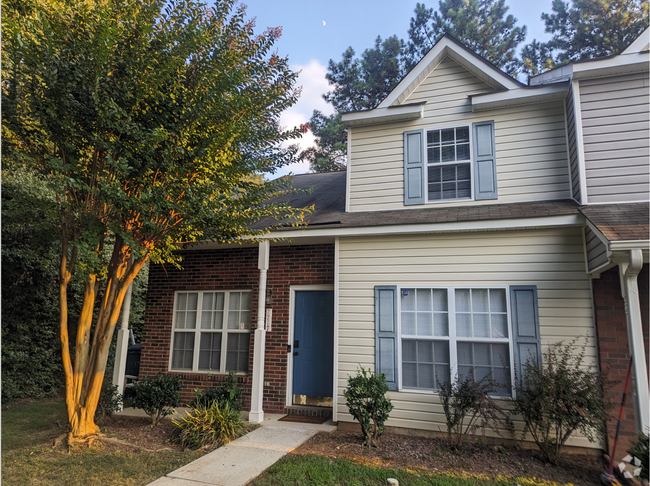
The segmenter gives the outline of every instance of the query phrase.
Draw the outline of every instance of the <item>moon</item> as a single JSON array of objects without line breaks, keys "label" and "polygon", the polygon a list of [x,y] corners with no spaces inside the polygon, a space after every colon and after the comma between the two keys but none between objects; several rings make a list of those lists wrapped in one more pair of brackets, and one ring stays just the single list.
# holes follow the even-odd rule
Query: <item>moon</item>
[{"label": "moon", "polygon": [[326,21],[323,20],[322,22],[324,27],[326,25]]}]

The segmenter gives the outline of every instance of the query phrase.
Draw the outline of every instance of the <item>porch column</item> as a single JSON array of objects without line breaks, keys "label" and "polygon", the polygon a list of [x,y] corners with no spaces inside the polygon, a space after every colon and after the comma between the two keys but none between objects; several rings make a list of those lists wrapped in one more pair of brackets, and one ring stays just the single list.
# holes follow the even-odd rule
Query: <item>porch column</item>
[{"label": "porch column", "polygon": [[642,250],[635,249],[630,251],[629,263],[619,263],[619,273],[621,281],[621,289],[625,305],[630,353],[633,357],[633,366],[635,386],[635,402],[636,410],[635,417],[637,430],[646,433],[650,425],[649,416],[648,380],[645,355],[637,277],[643,265]]},{"label": "porch column", "polygon": [[259,291],[257,313],[257,328],[255,329],[251,400],[251,409],[249,415],[249,421],[252,422],[260,423],[264,420],[263,401],[264,365],[265,345],[265,327],[264,323],[265,315],[266,286],[267,272],[269,265],[270,244],[269,241],[261,241],[259,245],[258,267],[260,271],[259,284]]},{"label": "porch column", "polygon": [[123,303],[121,325],[117,337],[116,350],[113,377],[113,385],[117,385],[119,394],[124,394],[125,375],[128,347],[129,331],[128,326],[130,314],[130,309],[132,293],[132,282],[128,288]]}]

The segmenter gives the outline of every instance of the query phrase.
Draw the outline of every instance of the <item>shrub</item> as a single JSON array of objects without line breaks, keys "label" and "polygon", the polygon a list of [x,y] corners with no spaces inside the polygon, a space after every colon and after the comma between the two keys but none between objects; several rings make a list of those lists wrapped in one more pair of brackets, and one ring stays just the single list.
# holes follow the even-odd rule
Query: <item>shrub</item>
[{"label": "shrub", "polygon": [[561,342],[551,346],[543,355],[543,365],[541,369],[534,360],[530,359],[523,366],[523,377],[516,380],[516,394],[515,407],[512,413],[521,415],[524,422],[523,439],[529,432],[548,462],[556,463],[562,448],[571,435],[578,429],[590,442],[605,438],[609,404],[605,400],[605,388],[610,386],[605,374],[592,367],[587,367],[584,362],[586,341],[577,355],[571,356],[571,349],[575,349],[576,339],[564,347]]},{"label": "shrub", "polygon": [[457,449],[461,447],[469,435],[474,436],[478,433],[483,436],[488,427],[501,436],[499,426],[503,426],[512,431],[513,427],[506,412],[497,403],[489,394],[500,385],[487,377],[476,381],[472,370],[463,377],[458,377],[453,383],[447,379],[443,384],[437,379],[440,396],[446,419],[448,436],[452,446]]},{"label": "shrub", "polygon": [[242,389],[237,387],[237,379],[234,371],[230,371],[223,383],[218,387],[206,388],[205,393],[200,390],[195,390],[197,396],[195,400],[187,405],[195,408],[201,405],[208,407],[214,403],[228,403],[231,408],[241,411],[243,404]]},{"label": "shrub", "polygon": [[243,426],[239,411],[226,402],[214,402],[209,405],[199,404],[191,413],[180,419],[171,419],[174,426],[172,433],[172,441],[180,444],[184,449],[213,448],[218,447],[241,435],[243,431]]},{"label": "shrub", "polygon": [[108,381],[104,381],[100,395],[96,414],[102,424],[105,422],[106,418],[111,417],[113,413],[119,412],[122,408],[123,396],[118,393],[118,387],[110,382]]},{"label": "shrub", "polygon": [[156,376],[150,377],[145,376],[141,381],[134,382],[133,387],[134,396],[132,400],[133,407],[142,409],[145,413],[151,417],[153,426],[156,426],[161,419],[173,413],[173,408],[179,406],[181,399],[180,391],[183,387],[182,382],[182,377],[178,375],[163,375],[160,371]]},{"label": "shrub", "polygon": [[[348,377],[348,386],[344,392],[347,402],[348,409],[353,417],[360,422],[364,438],[364,445],[369,447],[375,444],[376,440],[383,432],[383,427],[393,407],[389,399],[385,395],[388,391],[384,372],[377,375],[361,367],[357,375]],[[371,420],[374,426],[371,431]]]},{"label": "shrub", "polygon": [[632,456],[638,459],[641,463],[640,478],[647,480],[649,479],[650,443],[649,436],[643,433],[639,433],[636,440],[631,445],[627,452]]}]

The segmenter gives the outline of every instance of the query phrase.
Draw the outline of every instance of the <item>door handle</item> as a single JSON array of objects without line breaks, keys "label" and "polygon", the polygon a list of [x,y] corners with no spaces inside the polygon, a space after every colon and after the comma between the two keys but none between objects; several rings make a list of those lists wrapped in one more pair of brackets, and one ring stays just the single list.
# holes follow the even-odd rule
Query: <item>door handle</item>
[{"label": "door handle", "polygon": [[296,351],[294,352],[294,356],[298,356],[299,353]]}]

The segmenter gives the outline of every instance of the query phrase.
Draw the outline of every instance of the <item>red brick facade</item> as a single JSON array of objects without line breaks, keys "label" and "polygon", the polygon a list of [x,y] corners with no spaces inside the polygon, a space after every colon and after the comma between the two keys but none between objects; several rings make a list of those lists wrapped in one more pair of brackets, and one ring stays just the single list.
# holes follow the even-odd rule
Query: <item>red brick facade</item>
[{"label": "red brick facade", "polygon": [[[610,393],[610,398],[616,405],[611,414],[611,418],[608,424],[609,450],[612,449],[625,381],[630,358],[625,307],[621,292],[618,266],[601,274],[600,279],[593,279],[593,288],[599,350],[599,357],[601,369],[609,373],[610,378],[619,382]],[[631,440],[635,439],[634,402],[632,385],[630,385],[617,448],[616,459],[620,459],[624,456]],[[638,277],[638,282],[643,329],[645,340],[646,363],[648,359],[649,335],[649,321],[648,317],[649,307],[649,278],[648,265],[644,265]]]},{"label": "red brick facade", "polygon": [[[152,265],[149,272],[149,285],[147,294],[143,343],[140,370],[140,375],[154,375],[160,370],[168,372],[174,292],[186,290],[253,290],[251,327],[253,332],[256,325],[259,276],[257,247],[218,250],[196,250],[183,253],[182,271],[168,266]],[[286,347],[289,337],[289,302],[291,285],[317,285],[334,283],[334,248],[332,243],[306,246],[272,246],[266,287],[272,291],[271,302],[267,307],[273,309],[272,331],[267,333],[265,351],[265,380],[263,409],[267,412],[281,413],[285,405],[288,357]],[[212,386],[224,379],[224,374],[183,373],[185,386],[182,392],[185,401],[195,398],[194,390]],[[251,331],[249,357],[249,375],[238,378],[244,391],[245,409],[249,411],[252,374],[254,335]]]}]

